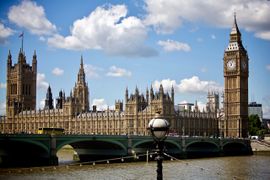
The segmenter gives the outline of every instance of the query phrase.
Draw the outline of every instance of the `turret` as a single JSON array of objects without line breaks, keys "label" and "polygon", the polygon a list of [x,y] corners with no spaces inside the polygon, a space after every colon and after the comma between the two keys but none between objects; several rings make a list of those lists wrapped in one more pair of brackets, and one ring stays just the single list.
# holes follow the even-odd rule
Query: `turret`
[{"label": "turret", "polygon": [[125,96],[125,103],[127,103],[128,99],[128,87],[126,87]]},{"label": "turret", "polygon": [[70,98],[72,98],[72,94],[73,94],[71,89],[70,94]]},{"label": "turret", "polygon": [[148,105],[149,103],[149,91],[147,87],[146,92],[146,101]]},{"label": "turret", "polygon": [[172,85],[171,92],[171,99],[173,106],[174,104],[174,87]]},{"label": "turret", "polygon": [[34,73],[37,73],[37,59],[36,50],[34,50],[34,53],[32,61],[32,69]]},{"label": "turret", "polygon": [[62,90],[59,91],[59,97],[55,100],[57,101],[56,106],[57,109],[62,109],[63,107],[63,100],[66,98],[64,98]]},{"label": "turret", "polygon": [[7,69],[11,69],[10,68],[12,65],[12,58],[10,50],[9,50],[8,54],[7,65]]},{"label": "turret", "polygon": [[164,85],[160,84],[159,92],[161,100],[162,98],[163,100],[164,91],[163,86]]},{"label": "turret", "polygon": [[199,112],[198,104],[197,103],[197,99],[195,102],[194,110],[195,112]]},{"label": "turret", "polygon": [[152,85],[151,84],[150,93],[150,101],[152,101],[154,96],[154,93]]},{"label": "turret", "polygon": [[139,91],[136,85],[135,94],[137,98],[139,95]]},{"label": "turret", "polygon": [[54,108],[53,105],[53,101],[51,89],[50,84],[47,90],[46,96],[44,109],[53,109]]},{"label": "turret", "polygon": [[81,54],[81,56],[80,69],[81,69],[85,68],[83,66],[83,56]]},{"label": "turret", "polygon": [[23,51],[21,50],[23,49],[20,49],[18,57],[18,64],[22,65],[26,63],[26,57]]}]

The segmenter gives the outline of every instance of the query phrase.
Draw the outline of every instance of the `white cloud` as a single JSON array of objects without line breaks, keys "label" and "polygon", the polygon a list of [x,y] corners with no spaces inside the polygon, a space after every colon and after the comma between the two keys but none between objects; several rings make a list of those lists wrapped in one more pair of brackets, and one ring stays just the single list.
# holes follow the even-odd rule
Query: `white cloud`
[{"label": "white cloud", "polygon": [[262,31],[264,32],[259,32],[254,35],[257,37],[263,39],[270,40],[270,31]]},{"label": "white cloud", "polygon": [[0,89],[1,89],[4,88],[2,89],[6,88],[7,84],[5,83],[0,83]]},{"label": "white cloud", "polygon": [[46,17],[44,8],[42,6],[38,6],[36,2],[24,0],[19,5],[15,5],[11,7],[8,13],[8,17],[10,21],[14,23],[20,27],[26,28],[28,30],[33,34],[40,35],[49,35],[55,32],[56,32],[56,26],[49,21]]},{"label": "white cloud", "polygon": [[14,31],[13,30],[9,28],[4,26],[5,25],[0,22],[0,44],[5,43],[7,38],[13,34],[14,34]]},{"label": "white cloud", "polygon": [[165,51],[184,51],[186,52],[191,51],[191,47],[186,43],[176,41],[168,39],[169,40],[163,41],[158,41],[158,45],[162,46]]},{"label": "white cloud", "polygon": [[266,69],[270,71],[270,64],[266,66]]},{"label": "white cloud", "polygon": [[155,81],[154,82],[152,85],[155,90],[158,90],[160,86],[161,83],[165,92],[169,92],[171,89],[173,85],[174,88],[178,86],[175,80],[165,79],[164,80],[158,81],[157,80]]},{"label": "white cloud", "polygon": [[103,69],[92,65],[86,64],[85,63],[84,68],[86,76],[86,77],[90,79],[91,78],[98,78],[101,76],[99,75],[103,70]]},{"label": "white cloud", "polygon": [[0,115],[5,115],[6,113],[6,102],[1,102],[0,105]]},{"label": "white cloud", "polygon": [[238,1],[233,1],[221,0],[217,1],[207,0],[202,1],[192,0],[187,1],[185,0],[162,0],[158,1],[154,0],[146,0],[145,8],[147,13],[145,20],[145,24],[153,26],[157,33],[171,33],[181,26],[184,21],[197,22],[203,22],[207,24],[223,28],[231,28],[233,21],[233,13],[237,11],[237,18],[239,27],[245,29],[245,30],[254,32],[255,36],[263,39],[270,40],[270,23],[269,19],[270,15],[270,5],[269,1],[256,1],[252,0]]},{"label": "white cloud", "polygon": [[129,77],[133,74],[131,72],[125,69],[114,66],[112,66],[109,68],[109,72],[105,75],[109,76],[116,77]]},{"label": "white cloud", "polygon": [[52,74],[57,75],[55,76],[60,76],[64,74],[64,70],[57,67],[52,70]]},{"label": "white cloud", "polygon": [[45,99],[42,99],[39,103],[39,108],[42,109],[44,108],[45,104]]},{"label": "white cloud", "polygon": [[46,39],[44,36],[40,36],[39,39],[39,40],[43,42],[47,40]]},{"label": "white cloud", "polygon": [[109,107],[108,106],[106,102],[103,98],[99,99],[93,99],[93,103],[92,104],[97,106],[97,110],[105,110]]},{"label": "white cloud", "polygon": [[216,37],[213,33],[211,36],[211,39],[215,40],[216,38]]},{"label": "white cloud", "polygon": [[195,92],[193,93],[200,92],[208,92],[209,90],[213,90],[222,91],[223,89],[224,88],[217,83],[213,81],[203,81],[198,78],[200,77],[194,76],[193,77],[184,79],[180,81],[180,83],[177,87],[180,92]]},{"label": "white cloud", "polygon": [[38,89],[47,90],[47,89],[49,85],[50,84],[46,81],[46,77],[45,74],[39,73],[37,75],[37,87]]},{"label": "white cloud", "polygon": [[154,89],[158,89],[160,85],[161,84],[162,84],[165,91],[169,91],[171,88],[173,86],[176,92],[180,92],[181,93],[185,92],[190,93],[204,93],[210,91],[208,90],[222,91],[223,89],[224,88],[217,83],[213,81],[203,81],[198,78],[200,77],[194,76],[190,78],[183,79],[177,84],[175,80],[166,79],[159,81],[156,80],[153,84]]},{"label": "white cloud", "polygon": [[98,7],[86,17],[76,20],[73,24],[70,31],[71,35],[65,37],[58,34],[48,39],[48,44],[53,47],[76,50],[97,49],[105,51],[107,54],[125,56],[138,56],[145,57],[152,56],[157,54],[157,52],[143,44],[147,36],[147,28],[139,18],[132,16],[127,16],[128,9],[125,5],[108,5],[106,6]]}]

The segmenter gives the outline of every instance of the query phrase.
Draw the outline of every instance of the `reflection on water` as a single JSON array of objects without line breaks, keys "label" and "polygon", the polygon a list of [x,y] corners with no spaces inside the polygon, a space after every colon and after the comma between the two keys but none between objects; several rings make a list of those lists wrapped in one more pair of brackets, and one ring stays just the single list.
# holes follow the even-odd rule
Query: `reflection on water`
[{"label": "reflection on water", "polygon": [[77,162],[75,161],[79,159],[75,159],[75,157],[77,154],[72,147],[73,146],[67,145],[65,146],[57,152],[57,155],[60,166],[62,164],[67,164],[75,162]]},{"label": "reflection on water", "polygon": [[[191,159],[179,161],[165,161],[163,165],[163,171],[164,179],[200,179],[204,180],[213,179],[262,179],[262,180],[270,178],[270,156],[253,155],[255,156],[225,157],[195,159]],[[47,169],[33,169],[31,173],[29,170],[13,171],[9,175],[7,172],[0,174],[0,179],[73,179],[110,179],[114,180],[125,179],[156,179],[156,163],[152,162],[148,163],[144,162],[137,162],[135,163],[102,164],[91,165],[75,166],[65,167],[67,166],[56,167],[56,169],[51,168]]]}]

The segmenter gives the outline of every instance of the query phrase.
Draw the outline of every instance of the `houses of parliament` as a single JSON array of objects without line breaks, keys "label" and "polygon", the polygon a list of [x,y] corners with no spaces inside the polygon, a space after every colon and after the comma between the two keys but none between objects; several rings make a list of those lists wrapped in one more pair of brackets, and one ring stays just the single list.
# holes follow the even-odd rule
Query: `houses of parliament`
[{"label": "houses of parliament", "polygon": [[175,105],[174,96],[174,88],[172,87],[170,92],[165,92],[161,83],[158,91],[154,92],[153,88],[146,89],[145,93],[139,92],[137,86],[134,92],[130,93],[127,87],[124,96],[124,102],[120,100],[115,101],[115,106],[114,110],[106,109],[108,110],[98,111],[96,106],[93,106],[90,111],[89,96],[89,89],[85,77],[83,58],[81,60],[76,82],[74,87],[68,97],[63,91],[60,91],[54,107],[54,101],[50,85],[48,88],[45,101],[45,105],[43,109],[36,110],[36,92],[37,70],[37,56],[35,51],[32,60],[32,65],[27,63],[25,54],[22,49],[19,52],[17,63],[13,65],[12,58],[10,51],[8,52],[7,63],[6,116],[0,118],[0,133],[36,133],[38,128],[49,127],[63,128],[67,134],[92,134],[115,135],[148,135],[147,127],[150,120],[159,112],[161,116],[170,122],[170,133],[179,135],[198,136],[210,136],[247,137],[248,77],[248,55],[242,44],[241,35],[235,17],[233,25],[230,35],[229,47],[224,51],[224,75],[225,83],[223,103],[222,109],[219,106],[219,94],[214,92],[209,92],[207,97],[208,101],[205,110],[200,111],[196,102],[192,109],[190,104],[185,104],[185,109],[180,105]]}]

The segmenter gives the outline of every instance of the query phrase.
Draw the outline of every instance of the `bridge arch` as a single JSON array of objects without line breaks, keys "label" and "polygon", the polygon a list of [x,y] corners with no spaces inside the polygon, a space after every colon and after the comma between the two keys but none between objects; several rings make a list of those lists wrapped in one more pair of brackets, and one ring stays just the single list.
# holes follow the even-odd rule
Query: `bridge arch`
[{"label": "bridge arch", "polygon": [[57,153],[64,145],[69,145],[73,147],[74,151],[78,154],[80,162],[81,161],[93,161],[97,160],[114,158],[118,157],[122,157],[127,155],[127,147],[125,147],[125,145],[120,142],[116,140],[110,140],[94,138],[79,139],[77,138],[78,139],[73,139],[65,141],[60,142],[62,143],[57,144],[56,149]]},{"label": "bridge arch", "polygon": [[135,143],[132,145],[132,149],[139,147],[144,147],[145,149],[146,145],[150,145],[147,147],[151,147],[154,143],[152,139],[149,139],[145,140],[139,141]]},{"label": "bridge arch", "polygon": [[192,142],[186,145],[185,149],[186,155],[190,157],[207,156],[215,156],[219,154],[220,150],[220,148],[216,143],[208,141],[194,141],[196,142]]},{"label": "bridge arch", "polygon": [[2,152],[0,155],[2,164],[7,167],[12,167],[17,166],[21,167],[26,166],[35,166],[48,165],[50,161],[50,147],[46,146],[47,145],[34,140],[14,139],[16,140],[12,140],[4,142],[2,141],[0,144]]},{"label": "bridge arch", "polygon": [[[146,140],[138,141],[132,145],[132,149],[139,153],[144,153],[148,150],[155,148],[155,143],[152,139],[148,139]],[[181,145],[176,142],[172,140],[166,140],[165,142],[165,146],[169,152],[167,153],[175,154],[179,154],[182,150]]]},{"label": "bridge arch", "polygon": [[27,140],[22,139],[18,140],[12,140],[14,141],[18,141],[27,143],[36,145],[37,146],[38,146],[43,149],[48,153],[50,152],[50,147],[49,146],[38,141],[32,140],[27,139],[29,140]]},{"label": "bridge arch", "polygon": [[70,145],[73,146],[71,145],[75,143],[86,142],[104,142],[106,143],[118,145],[120,147],[124,150],[127,151],[127,147],[126,147],[121,143],[117,141],[113,140],[107,140],[101,139],[103,140],[89,139],[71,139],[73,140],[69,140],[59,143],[61,144],[57,144],[56,151],[57,151],[62,148],[62,147],[66,145]]},{"label": "bridge arch", "polygon": [[250,152],[248,147],[245,143],[241,142],[227,142],[222,145],[223,154],[224,153],[226,155],[238,155],[249,154],[249,152]]}]

